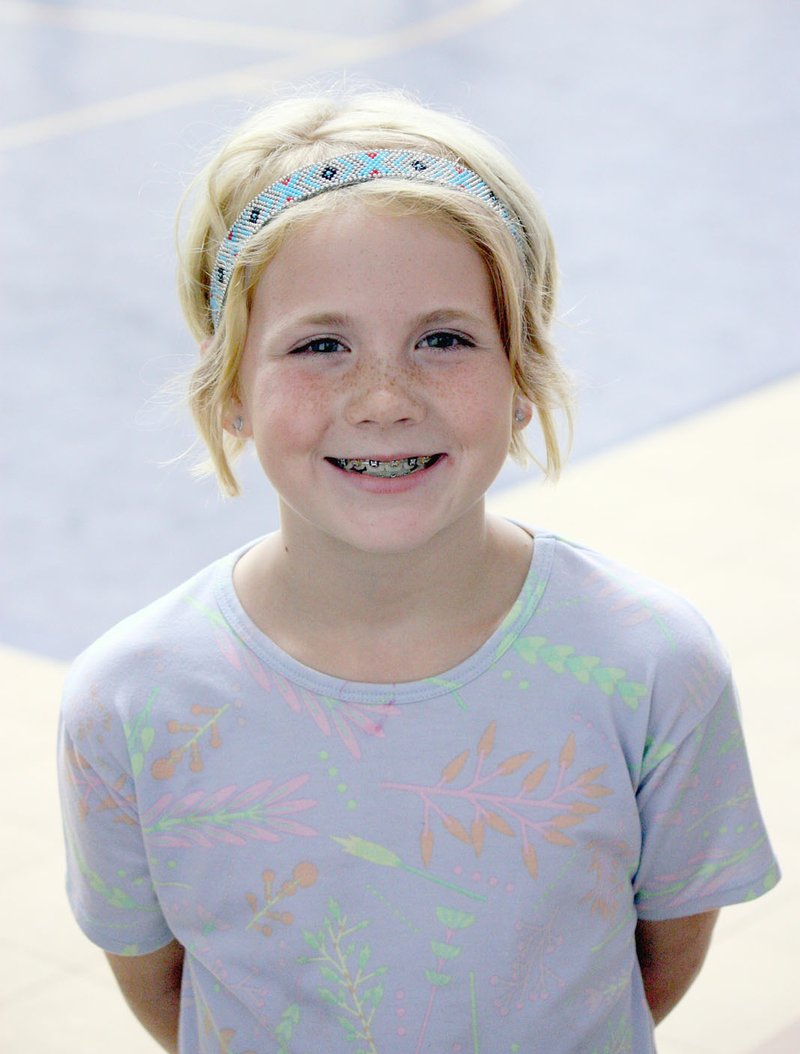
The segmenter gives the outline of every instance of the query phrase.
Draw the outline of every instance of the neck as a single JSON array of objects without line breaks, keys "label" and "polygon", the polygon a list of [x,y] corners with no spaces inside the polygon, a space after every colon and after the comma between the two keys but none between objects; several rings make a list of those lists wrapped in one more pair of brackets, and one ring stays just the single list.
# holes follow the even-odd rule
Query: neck
[{"label": "neck", "polygon": [[484,582],[487,568],[492,564],[498,546],[497,529],[479,507],[472,515],[431,539],[425,546],[408,553],[385,554],[365,552],[318,533],[309,538],[302,524],[285,525],[272,544],[270,559],[272,583],[284,597],[291,597],[293,610],[318,614],[321,622],[358,627],[376,627],[402,623],[412,615],[417,621],[426,614],[435,617],[444,609],[452,614],[454,605],[469,596]]},{"label": "neck", "polygon": [[528,534],[504,520],[486,519],[480,507],[470,521],[455,525],[412,553],[378,554],[357,550],[317,533],[305,538],[303,524],[283,528],[243,556],[234,570],[234,583],[243,606],[257,626],[280,647],[309,666],[348,680],[396,682],[419,679],[449,670],[480,647],[502,621],[519,593],[528,570],[532,543]]}]

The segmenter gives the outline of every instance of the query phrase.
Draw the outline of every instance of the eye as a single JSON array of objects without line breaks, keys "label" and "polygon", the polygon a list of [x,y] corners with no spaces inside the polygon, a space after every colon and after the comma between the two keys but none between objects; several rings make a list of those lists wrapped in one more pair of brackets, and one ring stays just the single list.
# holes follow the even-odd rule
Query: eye
[{"label": "eye", "polygon": [[341,351],[346,350],[344,345],[337,338],[321,337],[310,341],[294,349],[290,354],[316,354],[327,355]]},{"label": "eye", "polygon": [[438,331],[427,335],[420,340],[419,345],[436,350],[448,350],[452,348],[463,347],[474,347],[473,342],[461,334],[447,331]]}]

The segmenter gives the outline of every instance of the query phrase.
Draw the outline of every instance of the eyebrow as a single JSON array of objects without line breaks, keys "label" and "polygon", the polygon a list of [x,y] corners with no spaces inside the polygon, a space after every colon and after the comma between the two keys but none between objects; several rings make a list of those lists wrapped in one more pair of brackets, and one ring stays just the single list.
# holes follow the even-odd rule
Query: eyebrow
[{"label": "eyebrow", "polygon": [[[466,310],[450,309],[444,308],[424,313],[411,319],[410,328],[418,328],[430,325],[445,325],[457,322],[465,322],[473,326],[482,325],[484,320]],[[353,322],[351,316],[334,312],[310,313],[292,321],[292,325],[307,326],[317,326],[335,328],[348,328]]]},{"label": "eyebrow", "polygon": [[424,314],[413,320],[415,327],[422,327],[430,325],[445,325],[457,322],[466,322],[472,326],[482,326],[486,321],[466,310],[448,309],[441,309]]}]

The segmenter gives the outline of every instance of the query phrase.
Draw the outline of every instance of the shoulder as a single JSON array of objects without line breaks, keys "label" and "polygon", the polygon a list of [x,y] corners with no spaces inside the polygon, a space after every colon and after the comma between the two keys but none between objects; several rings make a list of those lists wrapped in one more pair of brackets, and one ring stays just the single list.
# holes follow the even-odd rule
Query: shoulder
[{"label": "shoulder", "polygon": [[669,690],[692,681],[701,686],[707,699],[718,697],[730,678],[730,664],[724,648],[710,623],[691,601],[672,588],[592,548],[547,532],[539,532],[542,542],[552,548],[549,578],[540,609],[561,634],[569,634],[583,654],[598,655],[604,662],[629,671],[640,682],[648,683],[651,691]]},{"label": "shoulder", "polygon": [[114,710],[124,719],[130,699],[139,699],[146,686],[160,683],[159,673],[170,659],[172,666],[190,670],[206,642],[224,621],[219,614],[216,599],[218,584],[230,576],[230,570],[241,549],[212,563],[166,594],[113,626],[81,653],[74,661],[66,677],[62,702],[62,719],[68,722]]}]

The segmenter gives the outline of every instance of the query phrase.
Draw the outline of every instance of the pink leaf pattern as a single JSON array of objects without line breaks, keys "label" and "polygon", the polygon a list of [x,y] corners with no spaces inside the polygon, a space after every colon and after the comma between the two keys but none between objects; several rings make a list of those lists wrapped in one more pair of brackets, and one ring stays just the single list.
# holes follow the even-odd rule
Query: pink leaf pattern
[{"label": "pink leaf pattern", "polygon": [[339,700],[328,697],[320,697],[304,689],[296,691],[292,685],[279,675],[274,674],[279,692],[293,712],[300,714],[304,711],[309,715],[321,733],[327,737],[336,734],[351,756],[358,761],[362,756],[362,749],[356,734],[382,738],[384,734],[382,721],[399,713],[398,708],[390,703],[369,705]]},{"label": "pink leaf pattern", "polygon": [[610,580],[608,573],[596,573],[589,576],[583,583],[588,594],[607,602],[608,610],[618,616],[621,625],[626,628],[647,621],[653,620],[666,640],[673,644],[673,638],[656,594],[649,595],[639,588],[640,582],[635,589],[620,576]]},{"label": "pink leaf pattern", "polygon": [[176,800],[173,794],[164,794],[141,818],[144,831],[162,846],[211,848],[220,843],[241,846],[251,839],[275,843],[285,835],[307,837],[316,836],[316,830],[291,818],[295,814],[316,807],[316,801],[302,798],[292,800],[291,795],[309,780],[308,774],[302,774],[275,788],[272,780],[264,780],[240,791],[236,786],[229,786],[208,794],[198,791]]},{"label": "pink leaf pattern", "polygon": [[[268,672],[246,644],[223,623],[215,632],[215,641],[219,650],[229,664],[238,672],[244,667],[264,691],[272,691],[273,685],[292,711],[298,714],[306,712],[324,736],[337,735],[352,757],[360,760],[362,752],[356,733],[383,738],[383,719],[398,714],[398,710],[392,703],[369,705],[318,696],[302,688],[298,690],[285,678],[273,670]],[[169,755],[154,762],[151,771],[155,778],[169,779],[186,750],[191,752],[191,766],[196,766],[192,771],[201,771],[202,761],[196,741],[192,740],[183,748],[171,751]],[[217,615],[197,605],[215,626],[219,627]],[[192,731],[191,725],[182,730]]]},{"label": "pink leaf pattern", "polygon": [[132,812],[135,811],[136,801],[127,773],[121,773],[110,787],[97,774],[85,758],[71,746],[67,753],[68,775],[72,786],[76,792],[80,818],[85,820],[91,812],[119,811],[114,821],[130,825],[135,823],[134,817],[124,810],[123,805],[129,805]]},{"label": "pink leaf pattern", "polygon": [[762,846],[765,836],[759,835],[755,843],[732,853],[727,852],[723,849],[716,849],[710,852],[696,855],[688,860],[685,866],[673,872],[658,876],[645,899],[640,902],[646,904],[656,901],[661,908],[666,907],[672,911],[710,896],[720,889],[739,879],[742,885],[747,883],[750,857]]},{"label": "pink leaf pattern", "polygon": [[[569,773],[575,762],[577,749],[574,734],[569,734],[560,751],[556,766],[543,762],[524,775],[525,768],[534,751],[516,753],[491,767],[488,760],[495,747],[496,724],[493,720],[480,737],[474,757],[472,775],[462,787],[455,786],[467,767],[469,752],[461,752],[443,767],[438,782],[431,787],[383,781],[382,788],[418,795],[423,807],[420,847],[423,864],[427,867],[432,859],[435,841],[432,821],[437,818],[447,834],[470,845],[477,856],[481,853],[489,830],[499,837],[520,837],[523,862],[532,879],[537,877],[538,868],[534,841],[539,838],[553,845],[568,847],[575,843],[567,831],[583,822],[601,807],[593,801],[613,793],[597,781],[605,771],[606,765],[595,766],[571,777]],[[508,788],[508,780],[521,781],[516,792]],[[553,782],[548,792],[543,789],[548,774]],[[454,813],[457,807],[462,813],[460,818]]]}]

